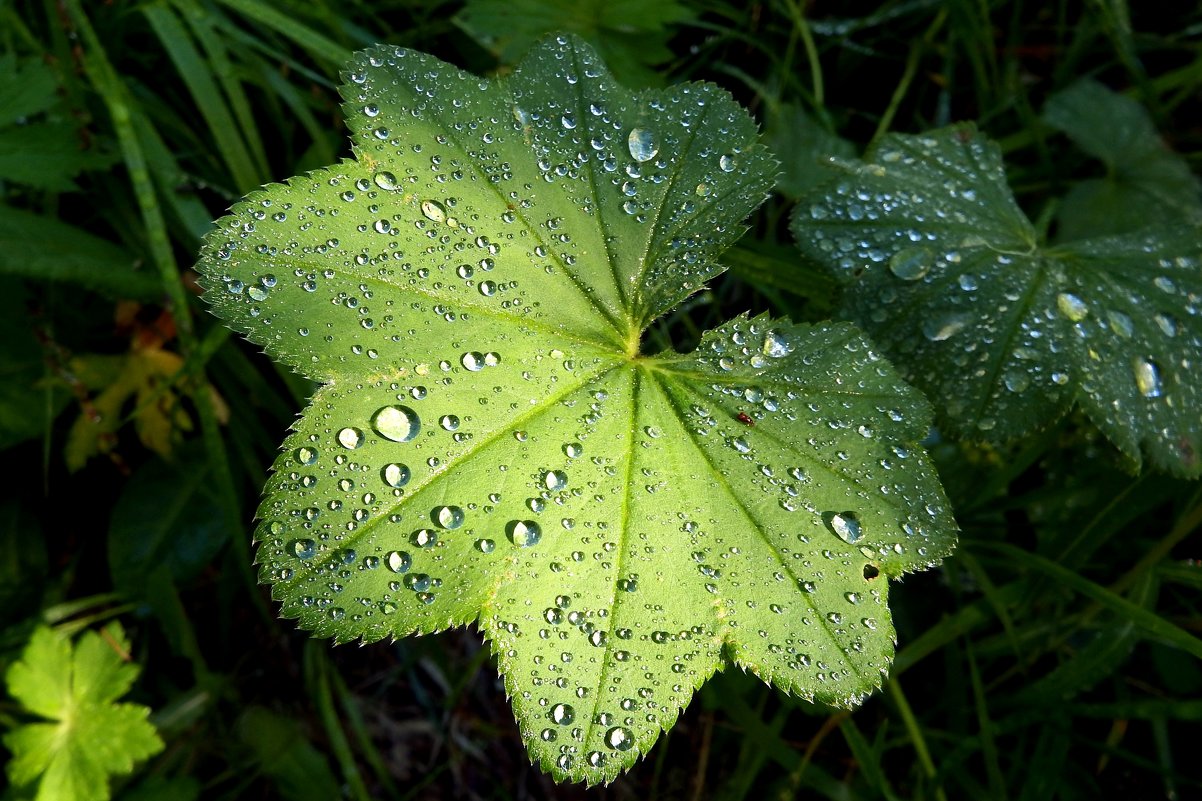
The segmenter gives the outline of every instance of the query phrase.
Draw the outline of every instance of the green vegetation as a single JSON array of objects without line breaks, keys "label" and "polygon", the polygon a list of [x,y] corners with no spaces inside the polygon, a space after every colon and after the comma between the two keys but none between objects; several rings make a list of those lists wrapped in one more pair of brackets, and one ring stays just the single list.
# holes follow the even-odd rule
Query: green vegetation
[{"label": "green vegetation", "polygon": [[[0,508],[0,716],[10,799],[589,797],[613,793],[648,798],[971,798],[1188,797],[1202,790],[1187,734],[1202,713],[1197,556],[1189,537],[1201,523],[1202,246],[1199,183],[1202,12],[1169,21],[1121,3],[895,2],[859,9],[828,3],[307,3],[279,0],[164,0],[99,4],[50,0],[0,7],[0,359],[0,440],[14,469]],[[362,649],[311,639],[278,614],[337,641],[370,640]]]}]

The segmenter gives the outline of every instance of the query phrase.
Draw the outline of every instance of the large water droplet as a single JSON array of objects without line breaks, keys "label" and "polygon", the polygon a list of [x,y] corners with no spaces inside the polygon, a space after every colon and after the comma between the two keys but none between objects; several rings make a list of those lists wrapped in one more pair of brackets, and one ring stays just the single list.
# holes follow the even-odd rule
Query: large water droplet
[{"label": "large water droplet", "polygon": [[550,710],[548,714],[551,721],[557,724],[565,726],[570,725],[575,719],[575,710],[571,705],[561,703],[553,706]]},{"label": "large water droplet", "polygon": [[568,479],[567,475],[563,471],[555,470],[549,470],[544,473],[543,478],[543,484],[548,490],[555,491],[561,490],[567,486]]},{"label": "large water droplet", "polygon": [[294,556],[300,559],[308,559],[314,556],[316,552],[316,544],[314,540],[310,539],[298,539],[291,543],[290,549]]},{"label": "large water droplet", "polygon": [[855,513],[850,511],[846,511],[839,513],[827,512],[822,515],[823,520],[829,530],[845,542],[851,544],[860,540],[863,534],[861,525]]},{"label": "large water droplet", "polygon": [[633,128],[628,137],[628,147],[632,158],[639,162],[645,162],[655,157],[658,152],[658,146],[654,143],[652,132],[642,128]]},{"label": "large water droplet", "polygon": [[507,536],[513,544],[519,547],[530,547],[538,543],[541,538],[541,527],[534,521],[527,520],[525,521],[511,521],[506,528]]},{"label": "large water droplet", "polygon": [[1161,396],[1162,390],[1159,371],[1154,362],[1141,357],[1137,357],[1132,360],[1132,366],[1137,387],[1142,395],[1147,398],[1153,398]]},{"label": "large water droplet", "polygon": [[410,480],[411,474],[409,469],[406,465],[398,463],[392,463],[385,465],[382,469],[381,474],[385,483],[394,488],[399,488],[405,485]]},{"label": "large water droplet", "polygon": [[965,328],[971,320],[970,316],[964,312],[943,312],[926,319],[922,325],[922,332],[927,339],[933,341],[945,341]]},{"label": "large water droplet", "polygon": [[485,361],[485,356],[478,352],[467,352],[462,355],[461,362],[465,369],[475,372],[481,370],[486,366]]},{"label": "large water droplet", "polygon": [[775,330],[770,330],[765,333],[762,351],[765,355],[777,358],[781,358],[791,353],[793,349],[793,345],[783,333]]},{"label": "large water droplet", "polygon": [[441,506],[435,508],[432,513],[432,519],[440,526],[445,529],[456,529],[462,526],[465,519],[465,515],[463,509],[457,506]]},{"label": "large water droplet", "polygon": [[1089,312],[1088,306],[1082,299],[1075,295],[1070,293],[1059,293],[1057,296],[1057,306],[1060,312],[1071,321],[1078,322],[1084,319],[1088,316]]},{"label": "large water droplet", "polygon": [[446,219],[446,209],[442,204],[434,200],[423,200],[420,207],[422,214],[428,219],[435,222],[444,222]]},{"label": "large water droplet", "polygon": [[363,432],[359,429],[351,427],[347,427],[340,430],[337,435],[338,442],[345,448],[350,449],[356,449],[363,443],[364,437]]},{"label": "large water droplet", "polygon": [[374,174],[373,179],[376,185],[380,188],[387,191],[395,191],[399,186],[393,173],[386,171],[381,171]]},{"label": "large water droplet", "polygon": [[931,252],[925,248],[916,247],[902,249],[893,255],[889,262],[889,269],[898,278],[908,281],[915,281],[921,279],[929,273],[932,261]]},{"label": "large water droplet", "polygon": [[389,570],[395,573],[402,574],[407,572],[412,565],[412,560],[409,554],[404,551],[390,551],[385,558],[385,564]]},{"label": "large water droplet", "polygon": [[373,428],[382,436],[395,442],[407,442],[416,437],[420,429],[420,420],[417,414],[408,407],[400,405],[383,406],[372,417]]},{"label": "large water droplet", "polygon": [[612,749],[620,751],[628,751],[634,746],[634,739],[633,735],[629,729],[622,727],[615,727],[608,730],[605,736],[605,742]]}]

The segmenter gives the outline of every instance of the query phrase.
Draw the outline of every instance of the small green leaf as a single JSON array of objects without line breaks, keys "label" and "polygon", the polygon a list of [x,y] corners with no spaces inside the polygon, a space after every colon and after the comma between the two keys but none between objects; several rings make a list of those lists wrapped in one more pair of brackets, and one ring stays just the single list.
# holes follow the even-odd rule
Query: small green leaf
[{"label": "small green leaf", "polygon": [[320,635],[369,641],[475,623],[490,640],[532,758],[557,777],[592,783],[610,780],[646,752],[705,680],[729,660],[791,693],[849,707],[879,685],[894,652],[886,578],[927,567],[949,553],[956,529],[931,465],[916,443],[929,429],[930,409],[850,325],[816,326],[742,316],[705,335],[695,354],[638,352],[643,329],[722,270],[713,260],[742,233],[739,223],[771,188],[775,172],[749,117],[724,92],[704,84],[634,94],[614,84],[592,51],[579,40],[559,37],[535,49],[506,80],[483,81],[417,52],[381,47],[356,56],[345,92],[357,159],[251,194],[208,239],[200,264],[212,309],[272,354],[324,383],[285,443],[260,511],[258,560],[286,614]]},{"label": "small green leaf", "polygon": [[8,693],[30,713],[50,721],[21,725],[4,735],[4,745],[14,754],[7,775],[15,786],[37,785],[37,801],[104,801],[109,798],[108,777],[131,772],[134,765],[164,748],[153,726],[147,721],[148,707],[115,701],[127,692],[138,674],[138,667],[123,660],[122,655],[130,647],[119,624],[107,626],[102,634],[90,631],[84,634],[73,649],[69,640],[44,627],[36,629],[20,659],[6,673]]},{"label": "small green leaf", "polygon": [[860,162],[844,164],[840,181],[801,200],[792,225],[799,247],[807,257],[828,267],[844,285],[841,315],[860,323],[899,365],[903,373],[934,400],[944,426],[964,438],[1005,442],[1050,424],[1077,401],[1117,447],[1138,464],[1143,452],[1156,468],[1191,477],[1202,473],[1202,409],[1196,370],[1202,354],[1202,325],[1196,304],[1202,292],[1202,228],[1185,224],[1081,241],[1054,248],[1042,247],[1006,184],[999,150],[967,125],[916,136],[888,135]]},{"label": "small green leaf", "polygon": [[1087,78],[1050,97],[1044,110],[1044,121],[1067,134],[1082,150],[1102,161],[1108,170],[1105,178],[1087,180],[1073,186],[1058,210],[1059,240],[1068,241],[1097,235],[1125,233],[1173,219],[1196,223],[1202,218],[1202,189],[1184,159],[1167,148],[1142,105]]}]

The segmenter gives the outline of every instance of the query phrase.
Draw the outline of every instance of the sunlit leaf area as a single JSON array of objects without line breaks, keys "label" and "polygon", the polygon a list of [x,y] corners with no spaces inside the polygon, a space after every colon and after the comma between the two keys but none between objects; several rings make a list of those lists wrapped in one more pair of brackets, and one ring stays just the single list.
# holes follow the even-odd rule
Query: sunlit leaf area
[{"label": "sunlit leaf area", "polygon": [[267,799],[980,799],[1191,798],[1202,794],[1193,738],[1202,698],[1202,484],[1202,10],[1109,3],[546,0],[346,3],[282,0],[45,1],[0,5],[0,443],[10,464],[0,512],[0,801]]}]

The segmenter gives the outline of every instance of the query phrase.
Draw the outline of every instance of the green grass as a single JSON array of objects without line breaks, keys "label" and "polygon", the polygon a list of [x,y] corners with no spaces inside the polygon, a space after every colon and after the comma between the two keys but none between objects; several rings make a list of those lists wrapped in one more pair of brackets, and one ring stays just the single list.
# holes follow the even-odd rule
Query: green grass
[{"label": "green grass", "polygon": [[[0,370],[20,392],[0,392],[0,426],[8,470],[0,511],[0,670],[14,661],[36,621],[73,632],[119,616],[143,671],[132,697],[151,708],[168,748],[114,788],[116,798],[315,798],[332,786],[345,798],[478,798],[831,799],[1198,797],[1202,787],[1192,736],[1202,715],[1202,573],[1195,535],[1202,518],[1199,484],[1125,470],[1122,460],[1081,415],[1071,414],[1041,433],[1002,449],[931,439],[930,445],[962,528],[961,548],[939,570],[907,578],[891,597],[899,636],[898,656],[887,688],[851,715],[788,699],[738,671],[715,678],[648,758],[605,790],[555,786],[528,763],[493,667],[476,634],[457,632],[359,648],[310,641],[276,616],[267,592],[254,583],[249,533],[260,486],[280,439],[311,389],[204,314],[191,268],[206,226],[244,192],[347,154],[336,88],[345,56],[378,40],[421,49],[477,73],[505,68],[456,21],[459,3],[269,0],[19,1],[0,5],[0,153],[6,127],[49,121],[71,126],[74,146],[100,158],[69,177],[79,189],[64,192],[0,177],[2,204],[40,217],[0,252],[0,286],[22,301],[9,313],[25,336],[0,343]],[[1068,186],[1103,173],[1039,118],[1046,97],[1088,75],[1147,107],[1164,139],[1198,171],[1202,166],[1202,12],[1184,7],[1173,20],[1151,4],[963,0],[866,3],[696,0],[692,18],[657,34],[674,56],[653,68],[660,81],[708,79],[728,89],[768,126],[783,109],[798,110],[822,136],[783,136],[777,157],[803,164],[816,152],[801,142],[847,140],[855,153],[886,132],[914,132],[970,118],[1003,144],[1012,184],[1031,219],[1048,221]],[[189,423],[172,450],[177,470],[201,474],[212,502],[180,529],[176,553],[187,569],[146,563],[144,584],[114,592],[110,563],[121,500],[139,473],[164,470],[137,432],[163,391],[125,409],[126,425],[80,472],[68,472],[63,457],[66,434],[100,389],[83,383],[78,356],[130,353],[164,310],[174,323],[162,346],[185,358],[171,379]],[[746,309],[815,320],[829,316],[836,287],[797,257],[785,225],[792,202],[783,185],[726,260],[734,268],[651,332],[662,343],[685,348],[709,327]],[[4,111],[23,102],[9,77],[16,63],[46,65],[55,91],[10,122]],[[55,222],[83,241],[69,266],[33,269],[28,254],[54,253]],[[0,696],[0,729],[23,719],[12,699]],[[208,535],[227,543],[190,561],[189,549]],[[124,502],[167,506],[171,495]]]}]

